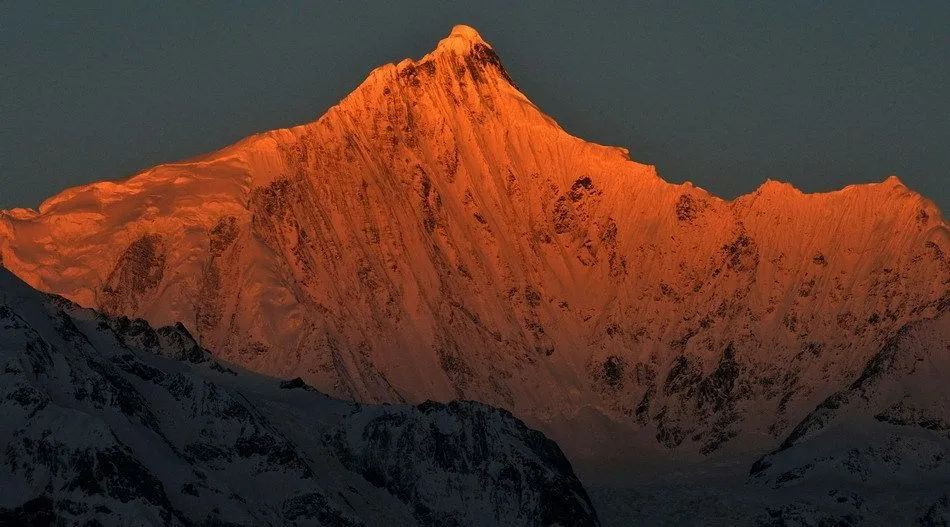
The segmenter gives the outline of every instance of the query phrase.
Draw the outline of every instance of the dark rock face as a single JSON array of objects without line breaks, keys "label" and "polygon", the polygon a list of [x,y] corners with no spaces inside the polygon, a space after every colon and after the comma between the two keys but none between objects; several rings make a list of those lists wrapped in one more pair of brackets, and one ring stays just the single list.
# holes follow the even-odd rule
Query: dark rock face
[{"label": "dark rock face", "polygon": [[[463,403],[373,407],[333,400],[298,378],[283,382],[227,368],[211,358],[181,325],[154,329],[141,320],[107,317],[31,290],[0,268],[0,486],[0,525],[243,525],[254,524],[348,526],[375,525],[597,525],[597,517],[584,490],[557,445],[508,414],[477,403]],[[138,247],[126,262],[153,261],[139,256],[153,250]]]},{"label": "dark rock face", "polygon": [[[364,416],[355,416],[363,428],[358,438],[353,432],[358,426],[352,422],[328,435],[327,439],[346,466],[364,475],[367,480],[386,489],[412,504],[416,519],[423,525],[470,525],[484,522],[532,525],[596,525],[596,516],[587,494],[580,484],[563,474],[572,473],[571,466],[557,445],[539,432],[529,429],[507,412],[473,402],[453,402],[446,405],[429,401],[414,408],[384,409],[366,423]],[[464,485],[463,481],[471,478],[490,495],[490,509],[459,511],[429,498],[441,488]],[[530,454],[506,450],[500,457],[497,452],[512,438],[529,447]],[[409,460],[404,458],[406,445],[415,445]]]},{"label": "dark rock face", "polygon": [[142,297],[151,290],[160,284],[164,274],[166,259],[166,250],[162,236],[157,234],[145,234],[133,242],[120,257],[101,292],[100,307],[108,313],[128,312],[136,309]]},{"label": "dark rock face", "polygon": [[683,194],[676,200],[675,211],[677,219],[682,222],[686,222],[690,223],[698,217],[700,210],[699,211],[700,206],[694,198],[687,194]]},{"label": "dark rock face", "polygon": [[476,80],[479,80],[479,71],[488,68],[494,68],[506,80],[513,85],[515,84],[504,67],[495,51],[490,47],[484,44],[478,43],[473,46],[472,54],[465,59]]},{"label": "dark rock face", "polygon": [[209,250],[212,258],[219,256],[234,243],[239,233],[237,218],[233,216],[224,216],[215,225],[210,232],[209,241]]}]

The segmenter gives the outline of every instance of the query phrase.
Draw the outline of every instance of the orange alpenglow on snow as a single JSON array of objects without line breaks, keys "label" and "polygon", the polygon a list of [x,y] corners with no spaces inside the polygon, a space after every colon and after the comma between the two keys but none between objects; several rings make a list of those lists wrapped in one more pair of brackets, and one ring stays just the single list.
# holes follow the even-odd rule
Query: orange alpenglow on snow
[{"label": "orange alpenglow on snow", "polygon": [[[820,194],[805,194],[785,183],[769,181],[753,192],[728,202],[692,185],[665,183],[651,166],[632,162],[626,149],[597,145],[569,135],[517,90],[492,48],[471,27],[458,26],[425,57],[377,67],[361,85],[313,123],[261,133],[197,159],[160,165],[126,179],[75,187],[45,201],[37,211],[18,209],[0,213],[1,263],[32,285],[85,305],[163,325],[181,321],[212,353],[251,369],[282,377],[298,377],[331,394],[370,402],[471,398],[506,408],[550,433],[577,457],[592,455],[618,433],[629,433],[631,448],[703,453],[761,445],[780,437],[843,382],[852,378],[901,328],[946,312],[950,267],[947,225],[935,205],[894,179]],[[585,438],[570,433],[584,422]]]}]

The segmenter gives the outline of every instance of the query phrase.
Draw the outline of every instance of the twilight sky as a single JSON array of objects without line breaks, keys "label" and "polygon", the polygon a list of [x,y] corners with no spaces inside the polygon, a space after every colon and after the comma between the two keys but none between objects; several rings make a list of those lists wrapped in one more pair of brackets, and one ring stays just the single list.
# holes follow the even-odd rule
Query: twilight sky
[{"label": "twilight sky", "polygon": [[96,180],[121,178],[146,167],[211,151],[255,132],[312,121],[355,87],[376,65],[425,54],[459,22],[474,26],[493,45],[512,77],[529,98],[570,132],[590,141],[628,147],[634,160],[654,164],[665,179],[675,182],[689,180],[726,198],[750,191],[766,178],[786,180],[806,191],[830,190],[852,183],[882,180],[891,173],[938,203],[946,215],[950,196],[950,1],[891,1],[675,2],[567,2],[331,2],[296,4],[253,2],[102,2],[90,7],[74,3],[14,1],[0,5],[0,207],[32,206],[65,187]]}]

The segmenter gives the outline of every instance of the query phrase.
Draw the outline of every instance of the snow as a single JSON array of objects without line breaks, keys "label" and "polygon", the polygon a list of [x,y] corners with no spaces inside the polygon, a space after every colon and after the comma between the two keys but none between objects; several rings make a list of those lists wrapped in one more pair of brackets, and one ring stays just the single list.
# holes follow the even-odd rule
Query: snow
[{"label": "snow", "polygon": [[373,407],[332,399],[299,381],[281,381],[218,362],[201,350],[182,327],[152,329],[143,321],[110,318],[33,290],[0,268],[0,412],[0,441],[4,446],[4,462],[0,467],[0,523],[87,523],[153,525],[188,525],[204,522],[231,522],[240,524],[331,525],[528,524],[555,509],[576,525],[595,525],[597,520],[586,494],[555,444],[507,414],[477,403]]},{"label": "snow", "polygon": [[[626,149],[598,145],[570,136],[514,86],[491,47],[472,29],[459,25],[426,56],[376,68],[358,88],[313,123],[260,134],[197,159],[156,167],[125,180],[78,187],[49,199],[37,211],[0,212],[0,262],[33,286],[88,306],[167,325],[181,321],[215,356],[265,374],[301,378],[333,396],[369,402],[472,399],[504,408],[556,438],[578,467],[608,465],[630,474],[645,459],[699,462],[720,456],[748,465],[782,441],[817,405],[855,380],[867,363],[906,325],[938,318],[946,310],[950,269],[950,230],[934,203],[909,189],[896,178],[819,194],[802,193],[787,183],[767,181],[755,192],[726,201],[690,184],[674,185],[661,180],[654,167],[629,160]],[[221,239],[218,227],[232,221],[235,236]]]}]

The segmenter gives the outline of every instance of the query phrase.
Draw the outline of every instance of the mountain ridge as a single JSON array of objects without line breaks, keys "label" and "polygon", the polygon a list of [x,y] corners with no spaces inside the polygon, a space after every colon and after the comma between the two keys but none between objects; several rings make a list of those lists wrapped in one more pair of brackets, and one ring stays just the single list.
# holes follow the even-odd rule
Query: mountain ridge
[{"label": "mountain ridge", "polygon": [[[451,33],[439,42],[434,50],[415,60],[408,58],[378,66],[346,96],[338,103],[330,107],[316,120],[286,127],[254,133],[227,146],[178,161],[162,163],[113,180],[105,180],[69,187],[46,199],[35,209],[24,207],[2,210],[0,213],[18,215],[31,215],[40,214],[51,205],[89,188],[121,183],[164,167],[195,166],[219,160],[234,149],[262,140],[273,139],[285,132],[294,132],[315,125],[333,111],[345,104],[348,99],[367,85],[393,71],[402,72],[430,62],[440,54],[453,53],[463,55],[474,54],[477,46],[483,46],[495,54],[492,46],[482,38],[478,31],[470,26],[460,24],[453,27]],[[926,197],[906,186],[897,175],[892,174],[879,182],[858,183],[827,191],[803,192],[789,182],[767,178],[755,189],[730,199],[723,198],[686,179],[681,183],[664,182],[671,186],[693,188],[703,191],[708,197],[729,203],[743,199],[777,183],[790,186],[795,192],[806,196],[832,194],[854,188],[872,190],[880,186],[902,186],[928,203],[929,207],[939,212],[939,207]],[[542,113],[513,83],[499,61],[496,66],[501,72],[504,78],[523,100],[536,109],[552,124],[564,131],[553,118]],[[641,165],[629,158],[629,151],[626,147],[598,144],[567,134],[571,137],[592,146],[622,153],[625,160]],[[654,165],[645,165],[655,169]]]},{"label": "mountain ridge", "polygon": [[[76,187],[46,201],[35,214],[22,210],[0,214],[0,258],[33,286],[60,293],[79,303],[164,324],[181,321],[221,356],[274,375],[299,375],[332,394],[371,401],[472,398],[502,406],[543,427],[590,410],[653,440],[649,448],[714,452],[747,440],[767,448],[762,436],[776,438],[851,375],[902,324],[946,310],[949,230],[938,207],[894,178],[825,193],[803,194],[789,184],[766,181],[754,192],[726,201],[690,183],[663,182],[654,167],[630,161],[627,149],[591,144],[567,133],[512,85],[489,45],[462,30],[425,57],[377,67],[358,87],[314,122],[258,134],[190,162],[160,165],[125,180]],[[784,409],[776,421],[753,424],[764,410]]]},{"label": "mountain ridge", "polygon": [[0,523],[18,524],[251,525],[258,524],[350,526],[398,523],[413,525],[449,524],[548,525],[561,521],[579,525],[599,524],[588,498],[556,444],[503,411],[473,402],[427,403],[416,406],[370,407],[327,397],[299,379],[283,380],[257,375],[211,358],[181,325],[153,329],[145,321],[106,317],[57,297],[36,292],[0,266],[0,394],[4,418],[0,425],[4,448],[0,477],[5,491],[0,498]]}]

